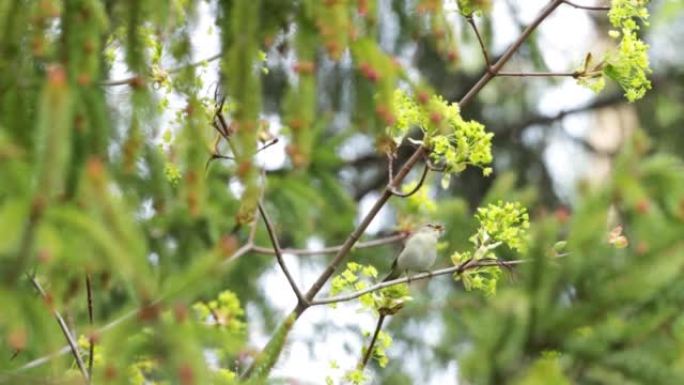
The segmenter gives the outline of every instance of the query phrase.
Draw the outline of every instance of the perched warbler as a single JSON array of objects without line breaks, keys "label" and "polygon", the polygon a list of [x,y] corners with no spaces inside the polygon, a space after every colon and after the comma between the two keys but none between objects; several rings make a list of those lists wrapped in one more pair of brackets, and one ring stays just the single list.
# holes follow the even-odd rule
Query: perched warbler
[{"label": "perched warbler", "polygon": [[395,259],[391,267],[390,273],[384,279],[382,282],[399,278],[403,272],[427,272],[435,262],[437,254],[437,246],[438,240],[444,231],[444,228],[440,225],[428,224],[423,226],[410,236],[406,242],[404,248]]}]

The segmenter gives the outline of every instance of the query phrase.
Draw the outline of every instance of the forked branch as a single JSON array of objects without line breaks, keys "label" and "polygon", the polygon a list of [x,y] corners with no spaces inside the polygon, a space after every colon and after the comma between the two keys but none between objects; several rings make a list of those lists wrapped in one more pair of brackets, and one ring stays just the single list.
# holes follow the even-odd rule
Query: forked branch
[{"label": "forked branch", "polygon": [[258,202],[258,210],[264,222],[268,234],[271,241],[276,259],[287,279],[287,280],[300,303],[306,305],[308,301],[306,299],[302,294],[292,276],[284,261],[278,240],[269,217],[261,202]]}]

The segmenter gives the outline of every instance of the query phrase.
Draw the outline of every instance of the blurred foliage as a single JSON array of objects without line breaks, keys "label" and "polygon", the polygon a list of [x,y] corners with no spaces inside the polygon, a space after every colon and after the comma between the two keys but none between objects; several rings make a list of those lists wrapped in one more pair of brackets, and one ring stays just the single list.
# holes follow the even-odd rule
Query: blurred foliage
[{"label": "blurred foliage", "polygon": [[[265,278],[277,268],[273,257],[242,248],[254,230],[254,244],[271,247],[264,226],[255,225],[257,201],[263,200],[282,246],[306,248],[312,241],[336,246],[355,228],[361,203],[387,183],[387,158],[398,167],[420,141],[430,149],[430,159],[447,173],[430,172],[418,192],[407,199],[393,198],[378,235],[411,229],[421,221],[438,220],[447,230],[441,252],[474,249],[488,248],[485,233],[510,246],[496,249],[497,260],[520,259],[515,249],[524,249],[526,262],[513,269],[493,266],[459,282],[436,278],[420,289],[400,287],[360,298],[371,309],[407,303],[388,323],[373,354],[379,367],[347,372],[349,382],[374,381],[395,384],[422,383],[456,363],[461,384],[675,384],[684,382],[684,333],[682,271],[684,264],[684,167],[681,159],[684,92],[681,57],[656,62],[651,80],[643,37],[652,45],[681,19],[681,5],[674,1],[652,2],[652,28],[646,28],[646,1],[614,0],[612,13],[596,16],[598,28],[616,38],[601,62],[586,56],[578,81],[598,90],[596,71],[616,81],[632,104],[641,128],[613,158],[613,174],[600,186],[582,185],[571,209],[555,187],[542,155],[561,117],[533,116],[543,88],[521,79],[497,79],[463,112],[455,101],[477,81],[484,68],[468,56],[480,48],[462,17],[477,17],[487,48],[491,45],[494,1],[271,0],[219,1],[6,0],[0,4],[0,310],[0,383],[85,383],[71,353],[52,355],[66,344],[53,313],[58,310],[79,343],[79,355],[93,362],[93,383],[132,384],[234,384],[259,351],[247,336],[267,331],[277,342],[263,359],[273,367],[297,319],[282,320],[275,303],[284,294],[265,291]],[[387,270],[400,245],[352,250],[351,262],[331,284],[332,292],[362,289]],[[195,36],[207,15],[220,43],[216,58],[197,58]],[[533,38],[516,56],[533,70],[545,71],[542,50]],[[522,248],[521,233],[500,230],[529,220],[523,207],[529,207],[530,237]],[[436,338],[416,338],[415,329],[428,322],[439,322]],[[301,257],[301,268],[321,270],[327,256]],[[607,84],[602,105],[585,109],[611,108],[622,103]],[[524,139],[537,124],[551,127],[536,144]],[[204,79],[212,61],[218,60],[218,86]],[[406,193],[418,186],[416,169],[400,189]],[[93,318],[90,322],[86,276],[92,289]],[[44,298],[30,285],[32,276],[47,290]],[[275,168],[270,162],[280,150],[287,158]],[[519,201],[521,206],[493,206],[500,201]],[[455,265],[468,258],[466,250],[452,259]]]}]

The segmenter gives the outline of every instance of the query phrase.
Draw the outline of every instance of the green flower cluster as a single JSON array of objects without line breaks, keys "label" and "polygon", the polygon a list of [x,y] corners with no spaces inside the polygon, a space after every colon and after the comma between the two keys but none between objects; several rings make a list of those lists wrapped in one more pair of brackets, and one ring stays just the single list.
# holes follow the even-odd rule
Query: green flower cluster
[{"label": "green flower cluster", "polygon": [[[377,269],[371,265],[364,265],[353,262],[349,262],[345,270],[331,280],[331,287],[330,294],[334,296],[346,291],[359,291],[367,288],[373,280],[377,279],[378,275]],[[382,309],[395,309],[404,305],[402,304],[411,299],[408,294],[408,286],[404,284],[391,286],[376,292],[363,295],[359,298],[361,304],[363,308],[374,311],[379,311]],[[330,305],[335,308],[335,303]]]},{"label": "green flower cluster", "polygon": [[241,332],[245,330],[246,324],[242,319],[244,316],[244,311],[241,306],[240,301],[236,294],[230,291],[224,291],[219,294],[218,299],[207,302],[199,302],[192,305],[193,309],[198,319],[203,322],[206,321],[219,327],[224,328],[230,332]]},{"label": "green flower cluster", "polygon": [[[474,269],[468,269],[459,274],[454,274],[454,279],[462,281],[465,289],[468,291],[477,290],[482,291],[487,297],[495,294],[498,281],[501,275],[501,269],[497,266],[487,266]],[[495,258],[494,253],[477,253],[473,254],[469,252],[455,252],[451,257],[452,262],[456,267],[474,259],[477,255],[480,259],[485,258]]]},{"label": "green flower cluster", "polygon": [[525,207],[517,202],[499,202],[491,204],[484,208],[479,208],[476,217],[480,223],[480,228],[469,240],[475,244],[475,251],[456,252],[451,255],[451,260],[454,265],[464,267],[461,272],[454,273],[454,279],[463,281],[466,290],[479,290],[488,295],[495,295],[497,282],[501,275],[501,269],[497,265],[468,268],[471,263],[483,260],[496,260],[497,258],[493,251],[504,243],[513,250],[524,251],[527,243],[527,231],[529,227],[529,216]]},{"label": "green flower cluster", "polygon": [[491,147],[492,133],[487,133],[481,123],[474,121],[466,121],[461,117],[458,105],[454,103],[449,103],[439,96],[423,97],[418,99],[423,103],[418,103],[411,97],[401,90],[396,90],[394,96],[394,104],[397,111],[397,119],[396,124],[389,128],[389,133],[397,142],[401,141],[411,127],[419,127],[424,133],[423,143],[431,149],[431,157],[434,162],[444,165],[446,174],[462,172],[468,164],[483,168],[483,173],[488,176],[493,170],[486,166],[490,164],[492,160]]},{"label": "green flower cluster", "polygon": [[472,240],[478,244],[484,244],[488,243],[490,239],[499,242],[505,243],[509,248],[519,251],[524,251],[527,244],[527,231],[529,228],[529,216],[526,208],[518,202],[504,202],[500,201],[495,204],[490,204],[486,207],[482,208],[478,208],[476,217],[480,223],[481,228]]},{"label": "green flower cluster", "polygon": [[652,72],[649,66],[648,51],[649,46],[639,38],[637,33],[640,28],[638,21],[647,27],[649,15],[647,8],[648,0],[613,0],[608,15],[609,21],[615,29],[608,32],[612,38],[621,39],[617,49],[606,54],[604,60],[589,71],[590,55],[583,68],[577,72],[578,83],[598,92],[602,90],[605,84],[603,75],[607,76],[617,82],[624,91],[627,99],[631,102],[635,101],[643,97],[647,90],[651,89],[651,83],[646,76]]}]

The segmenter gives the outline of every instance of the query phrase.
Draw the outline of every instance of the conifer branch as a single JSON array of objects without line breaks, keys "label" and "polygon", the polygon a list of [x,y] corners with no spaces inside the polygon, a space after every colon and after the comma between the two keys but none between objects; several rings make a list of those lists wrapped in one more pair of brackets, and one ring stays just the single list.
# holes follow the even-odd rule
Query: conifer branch
[{"label": "conifer branch", "polygon": [[[14,370],[13,373],[17,373],[41,366],[63,355],[73,351],[70,344],[51,353],[33,360]],[[137,308],[128,312],[98,329],[93,333],[101,334],[116,327],[117,326],[133,317],[137,314],[139,314],[141,308]],[[230,256],[225,259],[220,266],[223,266],[227,263],[248,253],[252,250],[252,244],[248,242],[238,249]],[[165,297],[163,295],[150,303],[155,304],[163,301]],[[29,277],[33,283],[34,278],[30,277]],[[150,304],[145,305],[149,306]]]}]

